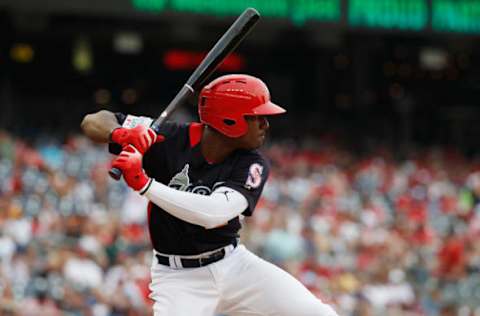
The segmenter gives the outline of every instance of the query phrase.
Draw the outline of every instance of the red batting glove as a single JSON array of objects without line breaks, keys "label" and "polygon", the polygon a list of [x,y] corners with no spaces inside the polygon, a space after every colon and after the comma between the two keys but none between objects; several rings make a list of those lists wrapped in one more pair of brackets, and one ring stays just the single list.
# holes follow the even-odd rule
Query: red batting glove
[{"label": "red batting glove", "polygon": [[112,141],[119,144],[123,147],[128,145],[132,145],[143,155],[154,143],[163,141],[164,137],[161,135],[157,135],[152,128],[148,128],[142,125],[138,125],[133,128],[126,128],[122,127],[114,129],[111,134],[110,137]]},{"label": "red batting glove", "polygon": [[146,186],[150,179],[145,173],[142,166],[142,161],[143,155],[132,145],[127,145],[123,150],[119,156],[112,161],[112,167],[115,168],[120,169],[127,184],[130,187],[136,191],[139,191]]}]

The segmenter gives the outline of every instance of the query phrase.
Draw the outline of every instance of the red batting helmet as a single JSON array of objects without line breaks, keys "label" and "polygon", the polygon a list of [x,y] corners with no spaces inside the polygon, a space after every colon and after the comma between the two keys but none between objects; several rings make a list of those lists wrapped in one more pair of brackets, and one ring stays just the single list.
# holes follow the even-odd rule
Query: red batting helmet
[{"label": "red batting helmet", "polygon": [[264,82],[259,79],[252,76],[240,74],[233,74],[220,77],[216,79],[202,89],[199,98],[199,114],[201,122],[210,126],[229,137],[239,137],[247,133],[248,126],[244,116],[255,115],[271,115],[280,114],[286,112],[283,108],[270,102],[270,94],[268,89]]}]

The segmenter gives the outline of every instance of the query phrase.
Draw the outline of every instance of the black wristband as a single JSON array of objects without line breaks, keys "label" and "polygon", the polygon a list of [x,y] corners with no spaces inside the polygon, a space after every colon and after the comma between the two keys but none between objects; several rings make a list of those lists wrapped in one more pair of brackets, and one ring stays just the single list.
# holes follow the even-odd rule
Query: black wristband
[{"label": "black wristband", "polygon": [[142,195],[146,193],[150,187],[153,181],[153,178],[150,178],[148,183],[145,188],[141,191],[139,191],[139,194]]}]

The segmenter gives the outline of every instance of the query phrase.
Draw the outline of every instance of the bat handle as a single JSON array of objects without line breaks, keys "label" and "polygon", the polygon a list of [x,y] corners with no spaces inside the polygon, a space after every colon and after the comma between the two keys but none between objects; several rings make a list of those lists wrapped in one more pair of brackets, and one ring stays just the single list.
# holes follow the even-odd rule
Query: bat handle
[{"label": "bat handle", "polygon": [[108,172],[111,178],[117,181],[119,181],[122,175],[122,171],[120,169],[116,168],[111,168]]}]

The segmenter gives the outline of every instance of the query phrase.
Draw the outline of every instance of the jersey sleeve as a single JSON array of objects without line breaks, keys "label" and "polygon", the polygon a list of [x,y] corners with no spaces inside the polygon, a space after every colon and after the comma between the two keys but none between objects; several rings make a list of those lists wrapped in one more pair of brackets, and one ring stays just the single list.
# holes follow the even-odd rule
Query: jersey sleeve
[{"label": "jersey sleeve", "polygon": [[253,153],[245,156],[241,156],[233,168],[232,174],[231,175],[224,185],[237,191],[244,195],[248,202],[248,207],[242,214],[246,216],[251,216],[260,197],[269,174],[270,167],[266,160],[258,153]]},{"label": "jersey sleeve", "polygon": [[124,120],[125,122],[126,116],[126,115],[122,113],[118,112],[114,113],[114,114],[117,120],[118,124],[123,125]]}]

